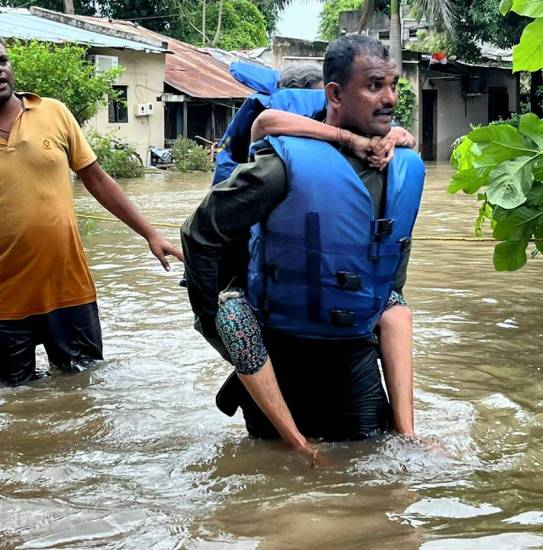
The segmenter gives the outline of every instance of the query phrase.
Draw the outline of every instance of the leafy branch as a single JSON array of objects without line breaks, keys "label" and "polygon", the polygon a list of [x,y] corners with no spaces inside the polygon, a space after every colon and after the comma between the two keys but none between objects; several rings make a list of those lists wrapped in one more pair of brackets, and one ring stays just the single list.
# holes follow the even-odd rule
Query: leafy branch
[{"label": "leafy branch", "polygon": [[[475,129],[455,143],[450,162],[456,170],[448,187],[450,194],[461,190],[468,194],[478,193],[477,197],[482,203],[475,224],[475,233],[480,237],[485,220],[490,220],[493,236],[499,242],[494,249],[494,265],[497,271],[514,271],[524,266],[527,261],[526,249],[533,240],[537,251],[543,252],[543,121],[532,112],[516,118],[515,124],[493,124]],[[503,16],[511,11],[533,19],[523,30],[519,44],[513,48],[513,71],[540,71],[543,67],[543,0],[501,0],[500,9]]]}]

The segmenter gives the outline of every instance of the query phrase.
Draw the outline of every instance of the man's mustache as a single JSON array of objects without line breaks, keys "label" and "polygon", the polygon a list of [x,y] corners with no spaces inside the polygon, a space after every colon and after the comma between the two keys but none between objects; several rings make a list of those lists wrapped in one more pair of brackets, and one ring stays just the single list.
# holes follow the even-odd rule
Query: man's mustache
[{"label": "man's mustache", "polygon": [[385,108],[374,111],[374,116],[389,115],[393,115],[394,113],[394,108],[390,107],[391,108]]}]

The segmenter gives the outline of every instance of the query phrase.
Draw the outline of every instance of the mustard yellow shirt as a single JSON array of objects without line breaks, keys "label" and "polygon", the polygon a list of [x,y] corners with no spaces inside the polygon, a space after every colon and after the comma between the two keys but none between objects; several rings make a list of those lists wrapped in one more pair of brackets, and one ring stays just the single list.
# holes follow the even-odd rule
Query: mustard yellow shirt
[{"label": "mustard yellow shirt", "polygon": [[0,138],[0,320],[21,319],[31,315],[45,313],[59,308],[89,303],[96,299],[95,289],[81,242],[74,207],[70,169],[77,171],[93,163],[96,159],[77,122],[65,105],[53,99],[39,97],[32,94],[19,94],[24,106],[15,122],[7,140]]}]

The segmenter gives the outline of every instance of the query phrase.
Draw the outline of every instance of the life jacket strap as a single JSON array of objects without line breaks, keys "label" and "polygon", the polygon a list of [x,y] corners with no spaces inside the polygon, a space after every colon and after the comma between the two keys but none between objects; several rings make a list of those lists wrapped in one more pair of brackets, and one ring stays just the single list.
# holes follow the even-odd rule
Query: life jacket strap
[{"label": "life jacket strap", "polygon": [[[319,321],[310,321],[317,323],[327,323],[336,326],[353,326],[365,323],[374,315],[384,309],[383,300],[377,297],[374,297],[372,307],[366,309],[362,312],[336,309],[330,309],[323,319],[319,314]],[[266,300],[266,309],[264,313],[266,316],[277,315],[300,321],[309,321],[307,314],[308,312],[307,307],[300,307],[293,305],[280,303],[270,300]]]}]

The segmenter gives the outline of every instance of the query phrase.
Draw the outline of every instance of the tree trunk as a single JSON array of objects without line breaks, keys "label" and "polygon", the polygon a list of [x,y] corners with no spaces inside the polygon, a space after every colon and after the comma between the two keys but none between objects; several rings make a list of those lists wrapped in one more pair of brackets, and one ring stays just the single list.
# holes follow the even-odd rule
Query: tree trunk
[{"label": "tree trunk", "polygon": [[69,14],[75,14],[74,4],[73,0],[64,0],[64,13]]},{"label": "tree trunk", "polygon": [[391,56],[397,64],[397,67],[400,77],[402,73],[402,41],[401,32],[400,9],[400,5],[399,0],[391,0],[390,5],[390,29],[389,33],[390,39],[390,50]]},{"label": "tree trunk", "polygon": [[223,10],[224,0],[220,0],[219,4],[219,8],[217,26],[216,30],[215,35],[212,42],[212,46],[215,47],[218,45],[220,39],[221,31],[222,20]]},{"label": "tree trunk", "polygon": [[537,115],[538,117],[543,118],[543,74],[541,70],[540,71],[532,72],[531,74],[530,97],[530,104],[531,112]]},{"label": "tree trunk", "polygon": [[203,0],[202,7],[202,44],[204,48],[206,45],[206,0]]}]

